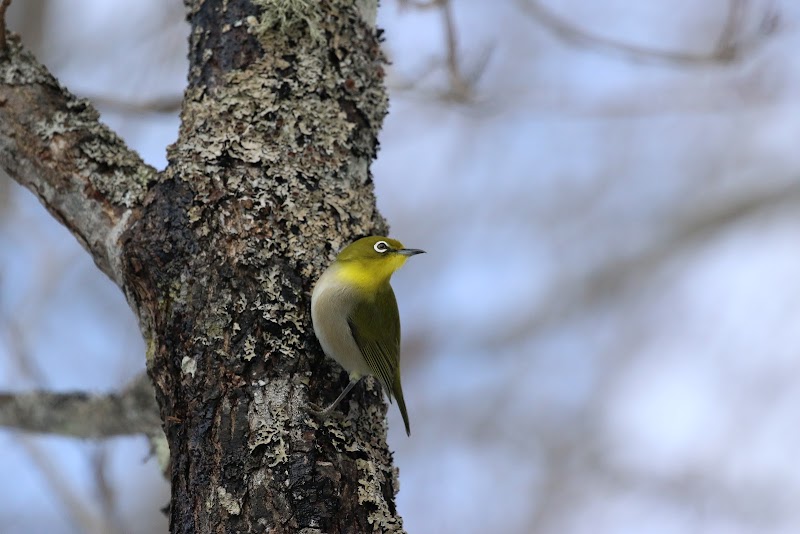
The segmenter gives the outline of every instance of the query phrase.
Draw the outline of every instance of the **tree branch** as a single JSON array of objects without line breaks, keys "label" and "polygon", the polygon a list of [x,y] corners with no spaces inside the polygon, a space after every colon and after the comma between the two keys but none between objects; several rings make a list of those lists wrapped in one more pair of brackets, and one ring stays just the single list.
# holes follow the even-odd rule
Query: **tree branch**
[{"label": "tree branch", "polygon": [[595,34],[577,27],[555,14],[538,0],[518,0],[521,9],[543,27],[562,39],[580,45],[622,53],[636,60],[656,60],[679,64],[698,64],[727,63],[737,59],[744,44],[737,39],[737,32],[739,28],[742,9],[742,0],[731,0],[728,13],[715,48],[708,52],[691,52],[664,50],[632,44]]},{"label": "tree branch", "polygon": [[82,438],[99,438],[133,434],[158,435],[161,431],[161,422],[152,386],[147,376],[143,373],[122,392],[105,395],[88,395],[82,392],[56,393],[42,391],[29,393],[14,394],[6,393],[0,394],[0,425],[32,432],[49,433]]},{"label": "tree branch", "polygon": [[157,178],[156,170],[147,165],[99,120],[99,113],[84,99],[79,99],[60,86],[50,73],[22,47],[18,36],[8,33],[6,41],[5,58],[0,59],[0,167],[15,180],[36,194],[48,210],[71,231],[92,256],[99,267],[120,286],[122,279],[118,265],[119,249],[117,238],[125,228],[131,209],[140,205],[148,188]]}]

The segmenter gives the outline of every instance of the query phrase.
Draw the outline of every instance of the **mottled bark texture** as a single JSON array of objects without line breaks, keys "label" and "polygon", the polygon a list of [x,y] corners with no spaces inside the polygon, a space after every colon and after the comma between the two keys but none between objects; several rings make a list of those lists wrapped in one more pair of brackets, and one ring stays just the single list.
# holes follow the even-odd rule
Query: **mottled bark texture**
[{"label": "mottled bark texture", "polygon": [[[81,219],[80,209],[65,215],[57,208],[79,179],[86,188],[80,205],[96,201],[109,223],[81,238],[101,265],[119,282],[139,318],[148,346],[147,360],[170,449],[172,496],[169,512],[172,532],[380,532],[403,531],[394,503],[398,480],[386,442],[385,404],[374,382],[365,380],[342,406],[343,416],[319,422],[308,413],[309,403],[325,404],[347,384],[346,373],[323,355],[312,333],[309,309],[311,284],[340,247],[359,236],[387,231],[376,209],[369,166],[376,153],[378,132],[387,109],[383,57],[374,23],[375,3],[362,0],[199,0],[186,3],[191,27],[189,84],[185,94],[179,138],[168,150],[169,168],[155,176],[142,165],[122,176],[113,172],[117,159],[88,173],[54,165],[57,178],[21,178],[21,168],[35,177],[51,168],[34,162],[42,151],[54,152],[53,137],[32,124],[9,134],[0,125],[0,134],[30,148],[0,145],[0,160],[12,176],[29,185],[61,220]],[[119,243],[117,261],[109,261],[91,245],[99,235],[107,242]],[[49,121],[60,126],[77,112],[65,102],[54,108]],[[50,78],[42,89],[45,101],[66,95]],[[59,134],[57,146],[74,141],[75,135]],[[124,232],[113,231],[124,217]],[[62,106],[67,117],[53,117]],[[37,77],[20,85],[43,83]]]}]

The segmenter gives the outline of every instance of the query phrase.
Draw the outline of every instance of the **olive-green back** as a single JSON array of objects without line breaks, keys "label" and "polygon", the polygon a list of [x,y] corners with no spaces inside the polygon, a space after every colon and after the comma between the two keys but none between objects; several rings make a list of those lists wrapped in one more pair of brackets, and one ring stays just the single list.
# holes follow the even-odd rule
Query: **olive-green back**
[{"label": "olive-green back", "polygon": [[360,300],[354,305],[348,318],[348,322],[354,339],[372,373],[381,382],[391,401],[392,397],[396,398],[408,433],[410,433],[407,413],[400,380],[400,321],[396,299],[390,284],[381,284],[373,298]]}]

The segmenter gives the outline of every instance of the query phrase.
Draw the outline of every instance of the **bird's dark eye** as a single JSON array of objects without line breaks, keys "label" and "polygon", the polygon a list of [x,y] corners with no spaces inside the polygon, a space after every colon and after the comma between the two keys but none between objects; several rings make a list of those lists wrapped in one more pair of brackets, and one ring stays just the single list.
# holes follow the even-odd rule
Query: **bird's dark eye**
[{"label": "bird's dark eye", "polygon": [[374,250],[380,253],[385,253],[389,248],[388,244],[384,241],[378,241],[374,246]]}]

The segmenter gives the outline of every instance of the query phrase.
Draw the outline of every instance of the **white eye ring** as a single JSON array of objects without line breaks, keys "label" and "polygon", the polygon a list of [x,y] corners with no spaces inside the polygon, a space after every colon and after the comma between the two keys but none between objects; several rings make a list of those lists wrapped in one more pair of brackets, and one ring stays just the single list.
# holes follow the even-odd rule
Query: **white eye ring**
[{"label": "white eye ring", "polygon": [[375,251],[382,254],[386,252],[390,249],[389,248],[388,244],[384,241],[378,241],[373,247]]}]

